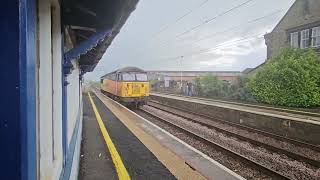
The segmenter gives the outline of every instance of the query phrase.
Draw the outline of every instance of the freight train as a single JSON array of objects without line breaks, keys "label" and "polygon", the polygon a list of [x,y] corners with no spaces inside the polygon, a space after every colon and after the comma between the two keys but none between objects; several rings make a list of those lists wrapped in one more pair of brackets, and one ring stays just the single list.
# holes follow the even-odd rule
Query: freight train
[{"label": "freight train", "polygon": [[123,104],[128,105],[133,105],[138,106],[146,104],[149,94],[149,84],[147,74],[144,70],[136,67],[125,67],[112,72],[105,75],[100,78],[100,86],[101,92],[105,94],[111,98],[118,101]]}]

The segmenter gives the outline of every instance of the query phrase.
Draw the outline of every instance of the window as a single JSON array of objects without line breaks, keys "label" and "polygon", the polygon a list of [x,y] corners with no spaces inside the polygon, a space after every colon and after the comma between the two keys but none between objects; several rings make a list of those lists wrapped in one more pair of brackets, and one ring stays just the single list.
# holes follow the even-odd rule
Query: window
[{"label": "window", "polygon": [[148,79],[147,78],[147,74],[136,74],[136,77],[137,81],[147,81]]},{"label": "window", "polygon": [[316,27],[312,29],[312,47],[320,47],[320,26],[318,27]]},{"label": "window", "polygon": [[295,33],[291,33],[290,36],[290,42],[292,47],[299,48],[299,33],[297,32],[293,32]]},{"label": "window", "polygon": [[111,80],[115,81],[116,79],[116,74],[112,74],[111,76]]},{"label": "window", "polygon": [[135,74],[131,74],[127,73],[122,75],[122,80],[125,81],[135,81]]},{"label": "window", "polygon": [[309,32],[310,32],[308,28],[307,30],[305,30],[301,31],[301,40],[300,47],[303,49],[305,49],[309,47]]}]

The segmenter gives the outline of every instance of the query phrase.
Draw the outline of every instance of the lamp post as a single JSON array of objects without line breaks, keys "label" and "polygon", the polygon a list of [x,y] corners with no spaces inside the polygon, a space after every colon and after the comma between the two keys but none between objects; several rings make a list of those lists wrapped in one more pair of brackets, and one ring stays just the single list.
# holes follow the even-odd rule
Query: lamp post
[{"label": "lamp post", "polygon": [[181,56],[180,63],[181,70],[180,73],[180,85],[181,93],[183,93],[182,79],[182,61],[184,56]]}]

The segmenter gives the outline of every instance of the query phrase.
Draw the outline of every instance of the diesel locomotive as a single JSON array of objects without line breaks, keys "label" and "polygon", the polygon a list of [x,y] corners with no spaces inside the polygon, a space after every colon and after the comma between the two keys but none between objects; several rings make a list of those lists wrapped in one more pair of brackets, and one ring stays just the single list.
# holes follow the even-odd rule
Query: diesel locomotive
[{"label": "diesel locomotive", "polygon": [[136,67],[125,67],[112,72],[105,75],[100,78],[100,86],[101,92],[105,94],[111,98],[116,100],[123,104],[128,105],[133,105],[137,106],[141,105],[146,104],[149,94],[149,84],[147,74],[144,70]]}]

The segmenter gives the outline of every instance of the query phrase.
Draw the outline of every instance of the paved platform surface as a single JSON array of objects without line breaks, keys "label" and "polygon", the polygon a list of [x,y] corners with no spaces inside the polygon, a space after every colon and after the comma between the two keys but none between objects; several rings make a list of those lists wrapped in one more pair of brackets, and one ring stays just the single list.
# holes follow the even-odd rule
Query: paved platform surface
[{"label": "paved platform surface", "polygon": [[[117,118],[92,92],[91,96],[99,112],[109,134],[132,180],[133,179],[176,179],[170,172],[135,136]],[[87,94],[83,94],[83,111],[84,111],[82,143],[80,168],[79,177],[80,180],[88,180],[95,179],[93,180],[106,179],[119,179],[109,152],[102,136],[93,110]]]},{"label": "paved platform surface", "polygon": [[227,179],[231,180],[235,179],[243,179],[242,177],[223,166],[206,155],[202,153],[156,125],[144,118],[138,115],[124,106],[112,100],[101,93],[97,90],[92,90],[96,95],[133,134],[156,156],[160,162],[162,162],[177,179],[190,179],[194,180],[215,179]]}]

